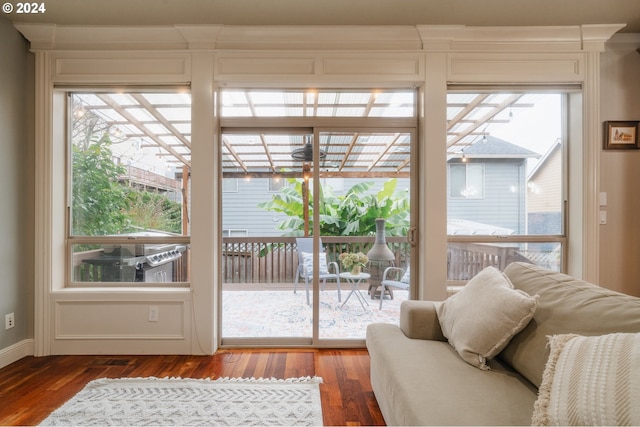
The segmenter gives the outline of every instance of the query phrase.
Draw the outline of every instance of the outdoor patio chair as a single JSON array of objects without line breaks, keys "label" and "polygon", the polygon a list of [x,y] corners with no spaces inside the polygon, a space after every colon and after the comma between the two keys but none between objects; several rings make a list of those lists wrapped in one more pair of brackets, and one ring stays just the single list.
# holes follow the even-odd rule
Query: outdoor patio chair
[{"label": "outdoor patio chair", "polygon": [[[309,284],[313,277],[313,238],[296,238],[298,256],[299,261],[294,284],[294,293],[296,293],[298,283],[300,278],[304,278],[305,284],[307,304],[310,305],[309,288]],[[327,262],[326,254],[320,240],[319,267],[319,277],[322,281],[324,289],[327,279],[336,281],[339,303],[341,300],[340,277],[340,270],[337,262]]]},{"label": "outdoor patio chair", "polygon": [[381,310],[385,292],[388,288],[390,297],[393,298],[393,294],[391,288],[396,288],[406,290],[408,290],[410,286],[410,266],[407,266],[406,271],[398,267],[388,267],[384,270],[381,283],[382,289],[380,295],[380,305],[379,309]]}]

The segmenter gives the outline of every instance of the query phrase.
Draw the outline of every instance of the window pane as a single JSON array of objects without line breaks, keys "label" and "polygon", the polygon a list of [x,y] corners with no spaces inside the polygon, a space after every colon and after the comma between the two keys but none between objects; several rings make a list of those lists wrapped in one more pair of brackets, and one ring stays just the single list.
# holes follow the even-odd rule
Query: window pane
[{"label": "window pane", "polygon": [[448,226],[451,234],[487,235],[561,235],[563,231],[562,217],[564,180],[563,140],[563,99],[567,95],[560,93],[512,92],[503,91],[487,92],[458,92],[451,90],[447,98],[447,146],[449,171]]},{"label": "window pane", "polygon": [[467,164],[467,186],[465,190],[466,194],[465,193],[466,197],[471,197],[480,198],[484,197],[484,164]]},{"label": "window pane", "polygon": [[416,112],[415,103],[415,90],[374,90],[352,91],[332,91],[328,90],[314,91],[278,91],[256,90],[224,90],[221,97],[222,103],[221,113],[222,117],[415,117]]},{"label": "window pane", "polygon": [[189,235],[187,215],[189,211],[188,182],[190,163],[190,128],[191,102],[189,93],[101,93],[74,93],[70,95],[71,206],[70,227],[72,236],[94,236],[119,235],[145,231],[161,232],[167,235]]},{"label": "window pane", "polygon": [[72,246],[72,261],[73,269],[72,282],[109,283],[128,283],[133,284],[154,283],[154,287],[158,283],[188,282],[188,260],[190,253],[189,245],[183,244],[76,244]]},{"label": "window pane", "polygon": [[562,261],[562,243],[551,242],[521,243],[516,242],[502,243],[484,243],[450,242],[448,246],[448,279],[449,283],[464,282],[472,278],[483,269],[489,266],[493,266],[503,271],[510,262],[525,262],[534,264],[557,271],[561,271]]},{"label": "window pane", "polygon": [[454,198],[457,197],[462,197],[466,186],[466,165],[462,164],[449,164],[449,177],[450,197]]}]

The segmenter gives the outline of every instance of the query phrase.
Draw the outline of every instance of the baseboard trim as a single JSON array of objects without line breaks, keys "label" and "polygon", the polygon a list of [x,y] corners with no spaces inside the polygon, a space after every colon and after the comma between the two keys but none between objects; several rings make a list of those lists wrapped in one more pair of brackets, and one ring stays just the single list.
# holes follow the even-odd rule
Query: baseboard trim
[{"label": "baseboard trim", "polygon": [[27,356],[34,356],[34,339],[27,339],[0,350],[0,369],[23,358]]}]

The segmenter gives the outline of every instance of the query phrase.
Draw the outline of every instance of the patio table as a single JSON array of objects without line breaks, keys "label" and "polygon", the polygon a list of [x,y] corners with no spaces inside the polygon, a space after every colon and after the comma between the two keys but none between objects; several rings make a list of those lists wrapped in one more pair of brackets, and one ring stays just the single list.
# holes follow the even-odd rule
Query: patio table
[{"label": "patio table", "polygon": [[370,278],[372,276],[370,274],[361,272],[360,274],[354,275],[349,272],[340,273],[340,278],[346,280],[351,286],[351,290],[341,307],[345,305],[353,293],[359,301],[364,311],[366,311],[365,303],[367,306],[369,305],[365,298],[360,291],[359,285],[362,281]]}]

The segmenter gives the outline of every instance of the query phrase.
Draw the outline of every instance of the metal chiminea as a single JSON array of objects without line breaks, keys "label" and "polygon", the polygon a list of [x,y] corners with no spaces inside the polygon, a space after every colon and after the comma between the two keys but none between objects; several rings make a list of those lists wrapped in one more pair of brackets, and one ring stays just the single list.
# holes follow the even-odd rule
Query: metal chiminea
[{"label": "metal chiminea", "polygon": [[385,228],[385,218],[376,218],[376,238],[373,247],[368,251],[367,256],[369,260],[367,265],[368,271],[371,276],[369,280],[369,293],[372,299],[377,295],[384,297],[383,295],[379,295],[377,289],[381,284],[383,273],[386,268],[395,265],[395,255],[388,247],[386,243]]}]

